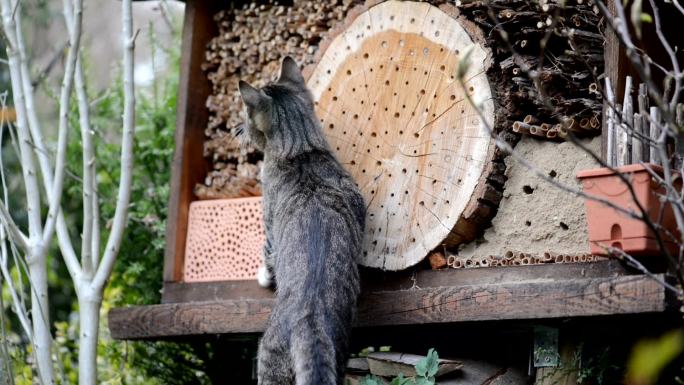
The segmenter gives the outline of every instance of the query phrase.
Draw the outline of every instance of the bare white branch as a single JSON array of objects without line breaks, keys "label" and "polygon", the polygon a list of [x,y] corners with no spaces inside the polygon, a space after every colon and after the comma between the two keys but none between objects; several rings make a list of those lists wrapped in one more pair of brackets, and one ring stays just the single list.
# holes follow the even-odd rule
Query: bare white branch
[{"label": "bare white branch", "polygon": [[[90,121],[89,103],[87,94],[80,53],[77,53],[77,59],[75,65],[74,81],[79,113],[79,123],[81,131],[83,159],[83,178],[82,182],[83,218],[81,253],[81,261],[83,273],[90,278],[94,273],[99,257],[99,253],[92,254],[92,238],[94,225],[100,225],[93,215],[93,207],[96,203],[95,198],[95,160],[92,131]],[[70,0],[64,0],[64,16],[70,33],[74,33],[74,28],[79,21],[75,18],[74,9]]]},{"label": "bare white branch", "polygon": [[123,130],[121,156],[121,173],[115,213],[110,234],[106,244],[103,257],[92,283],[92,287],[101,289],[111,273],[121,242],[125,228],[128,214],[132,180],[133,154],[133,144],[135,125],[135,101],[133,68],[134,70],[134,55],[135,37],[133,32],[131,0],[122,0],[123,50],[123,77],[124,99]]},{"label": "bare white branch", "polygon": [[[32,142],[41,172],[44,191],[49,203],[51,196],[51,190],[53,183],[53,173],[51,164],[42,134],[42,129],[35,107],[28,63],[22,29],[20,24],[20,20],[16,20],[17,46],[21,63],[22,85],[26,102],[26,110]],[[64,216],[61,210],[58,211],[56,229],[60,250],[65,260],[66,265],[72,279],[75,281],[79,279],[81,273],[81,269],[76,255],[72,245],[71,240]]]},{"label": "bare white branch", "polygon": [[[58,140],[53,182],[50,193],[49,206],[43,237],[45,243],[52,238],[60,209],[64,178],[66,167],[66,153],[67,149],[69,128],[68,117],[70,106],[70,99],[73,86],[76,63],[79,56],[82,22],[82,0],[74,0],[73,18],[72,23],[69,23],[69,50],[67,55],[65,69],[60,96],[59,108],[59,117]],[[71,0],[65,0],[66,5]]]}]

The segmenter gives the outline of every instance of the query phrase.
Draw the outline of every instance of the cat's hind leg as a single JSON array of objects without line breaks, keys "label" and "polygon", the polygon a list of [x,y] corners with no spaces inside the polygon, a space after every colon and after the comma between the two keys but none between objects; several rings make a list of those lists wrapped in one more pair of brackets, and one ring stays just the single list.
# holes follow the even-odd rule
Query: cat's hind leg
[{"label": "cat's hind leg", "polygon": [[265,332],[259,345],[257,360],[257,376],[259,385],[290,385],[294,384],[294,374],[290,357],[288,342],[285,329],[281,327],[279,322],[273,322]]}]

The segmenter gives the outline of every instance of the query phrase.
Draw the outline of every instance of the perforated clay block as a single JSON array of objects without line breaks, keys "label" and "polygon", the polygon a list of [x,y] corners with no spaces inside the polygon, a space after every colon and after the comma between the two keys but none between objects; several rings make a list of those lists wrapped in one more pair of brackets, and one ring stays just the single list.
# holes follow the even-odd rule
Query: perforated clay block
[{"label": "perforated clay block", "polygon": [[183,276],[184,282],[200,282],[230,280],[247,280],[256,278],[257,269],[261,264],[261,257],[265,236],[262,222],[263,214],[261,196],[248,198],[195,201],[190,204]]}]

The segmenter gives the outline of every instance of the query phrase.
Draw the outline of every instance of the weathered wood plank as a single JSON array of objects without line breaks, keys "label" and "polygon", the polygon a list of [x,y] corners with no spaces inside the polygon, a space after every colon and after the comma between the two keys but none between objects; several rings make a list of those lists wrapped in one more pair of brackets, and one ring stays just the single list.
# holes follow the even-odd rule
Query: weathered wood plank
[{"label": "weathered wood plank", "polygon": [[[395,325],[424,324],[488,320],[534,319],[661,312],[667,309],[665,289],[655,281],[643,275],[628,276],[560,279],[540,279],[533,281],[500,283],[479,285],[460,285],[365,293],[360,300],[356,327]],[[109,315],[109,326],[113,337],[117,339],[137,339],[174,337],[204,334],[232,334],[261,332],[265,328],[267,319],[274,302],[270,299],[240,299],[169,304],[113,309]]]},{"label": "weathered wood plank", "polygon": [[[543,280],[564,279],[568,277],[590,278],[595,277],[611,277],[628,274],[621,262],[614,260],[609,260],[600,262],[584,263],[552,264],[521,266],[510,266],[490,268],[429,270],[419,269],[397,272],[383,272],[376,269],[361,269],[363,292],[406,290],[415,287],[425,288],[447,286],[484,285],[505,282],[521,282],[531,280]],[[272,297],[272,291],[260,287],[254,279],[243,281],[228,281],[195,283],[165,282],[163,291],[162,302],[166,303],[245,299],[263,299]]]},{"label": "weathered wood plank", "polygon": [[415,324],[491,320],[551,318],[655,312],[665,310],[665,297],[664,288],[653,280],[643,276],[627,276],[614,278],[578,278],[563,280],[542,280],[534,282],[495,284],[478,286],[443,287],[392,292],[381,292],[371,293],[361,298],[357,324],[363,326],[404,325]]}]

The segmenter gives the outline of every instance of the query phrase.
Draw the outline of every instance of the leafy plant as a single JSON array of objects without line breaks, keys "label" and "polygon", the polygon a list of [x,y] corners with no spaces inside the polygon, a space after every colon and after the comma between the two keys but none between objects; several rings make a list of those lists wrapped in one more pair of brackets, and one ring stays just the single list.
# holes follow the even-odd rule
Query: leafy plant
[{"label": "leafy plant", "polygon": [[[415,377],[405,377],[401,374],[390,381],[390,385],[435,385],[436,382],[435,377],[437,373],[439,359],[438,354],[434,349],[430,349],[427,354],[427,356],[422,359],[415,365],[416,375]],[[379,378],[373,375],[369,375],[362,379],[359,385],[382,385],[385,383]]]}]

